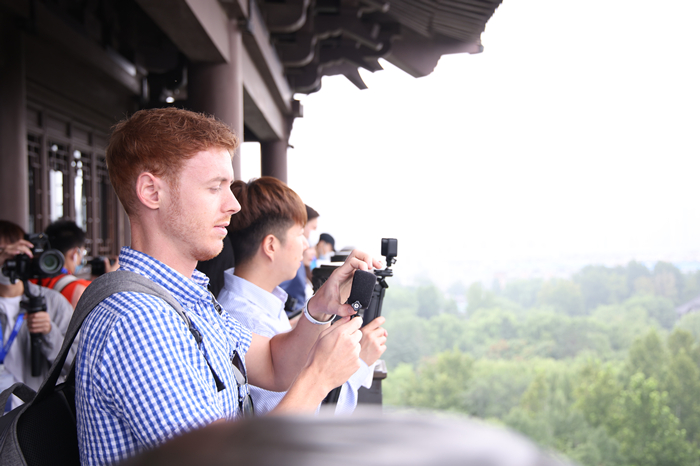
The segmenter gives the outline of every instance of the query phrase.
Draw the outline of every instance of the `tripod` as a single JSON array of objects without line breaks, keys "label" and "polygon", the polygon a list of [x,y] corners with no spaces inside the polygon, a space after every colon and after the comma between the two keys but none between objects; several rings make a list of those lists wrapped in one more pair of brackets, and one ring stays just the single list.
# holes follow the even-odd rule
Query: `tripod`
[{"label": "tripod", "polygon": [[[45,297],[40,295],[32,295],[27,279],[22,279],[24,286],[24,293],[28,300],[20,303],[21,308],[28,314],[39,312],[46,312],[47,309]],[[31,375],[36,377],[41,375],[41,366],[42,360],[41,347],[43,343],[43,335],[35,333],[30,333],[31,345]]]}]

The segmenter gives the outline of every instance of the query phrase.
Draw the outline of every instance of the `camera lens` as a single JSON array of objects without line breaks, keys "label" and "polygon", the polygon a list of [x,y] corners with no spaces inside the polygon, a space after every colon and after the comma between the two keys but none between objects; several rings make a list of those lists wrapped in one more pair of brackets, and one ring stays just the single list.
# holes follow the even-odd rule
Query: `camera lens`
[{"label": "camera lens", "polygon": [[64,262],[62,255],[59,251],[54,250],[50,250],[43,253],[40,257],[38,263],[39,268],[43,274],[48,275],[54,275],[58,274],[61,270],[63,266]]}]

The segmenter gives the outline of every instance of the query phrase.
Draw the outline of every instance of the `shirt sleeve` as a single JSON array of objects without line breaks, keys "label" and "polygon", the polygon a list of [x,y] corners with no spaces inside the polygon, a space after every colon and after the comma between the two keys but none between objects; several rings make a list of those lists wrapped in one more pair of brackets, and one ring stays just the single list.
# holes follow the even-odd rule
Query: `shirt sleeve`
[{"label": "shirt sleeve", "polygon": [[128,424],[131,431],[143,446],[152,447],[176,435],[208,424],[225,416],[222,405],[218,397],[215,382],[202,352],[182,319],[166,304],[155,298],[145,298],[146,305],[137,312],[120,316],[107,337],[103,356],[95,380],[95,389],[103,409],[115,413]]},{"label": "shirt sleeve", "polygon": [[357,406],[358,400],[358,391],[363,385],[368,389],[371,384],[371,377],[367,387],[367,380],[373,372],[374,365],[369,366],[361,359],[359,359],[360,367],[342,386],[336,406],[335,415],[346,414],[351,414]]},{"label": "shirt sleeve", "polygon": [[234,319],[239,321],[242,325],[253,333],[270,338],[274,337],[275,335],[279,333],[272,322],[269,322],[269,319],[259,313],[255,314],[248,308],[243,309],[234,309],[229,312]]},{"label": "shirt sleeve", "polygon": [[238,351],[239,355],[244,356],[247,352],[252,342],[252,333],[250,329],[241,324],[237,319],[233,317],[224,309],[221,315],[223,321],[229,337],[236,350]]}]

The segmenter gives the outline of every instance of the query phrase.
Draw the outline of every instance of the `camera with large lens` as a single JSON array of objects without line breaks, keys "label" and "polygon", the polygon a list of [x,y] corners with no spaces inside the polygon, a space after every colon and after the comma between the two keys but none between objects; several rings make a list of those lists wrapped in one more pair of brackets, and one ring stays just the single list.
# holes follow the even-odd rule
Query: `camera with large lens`
[{"label": "camera with large lens", "polygon": [[[366,325],[377,317],[381,315],[381,312],[385,290],[389,287],[385,278],[393,276],[393,272],[390,267],[395,263],[397,255],[397,239],[393,238],[382,238],[381,253],[386,259],[386,268],[373,271],[377,277],[377,281],[374,287],[372,297],[367,308],[359,312],[363,320],[363,326]],[[315,294],[335,269],[341,265],[329,265],[325,264],[312,269],[312,284]],[[331,263],[342,263],[347,257],[347,255],[337,254],[331,257]]]},{"label": "camera with large lens", "polygon": [[[8,277],[11,283],[15,283],[19,278],[24,284],[24,293],[27,299],[20,302],[20,307],[28,314],[46,311],[46,299],[41,293],[34,295],[29,286],[28,279],[53,277],[61,273],[64,263],[64,256],[59,250],[51,249],[48,237],[42,233],[25,235],[25,239],[32,243],[33,247],[31,249],[33,257],[23,254],[19,254],[12,258],[6,260],[2,268],[2,273]],[[31,367],[31,374],[36,377],[41,375],[43,335],[35,333],[30,333]]]},{"label": "camera with large lens", "polygon": [[8,277],[13,284],[17,280],[26,280],[34,278],[41,278],[52,277],[60,274],[64,264],[64,256],[59,250],[51,249],[48,237],[42,233],[25,235],[25,239],[31,242],[33,245],[32,249],[33,257],[23,254],[19,254],[14,257],[7,260],[3,266],[2,273]]}]

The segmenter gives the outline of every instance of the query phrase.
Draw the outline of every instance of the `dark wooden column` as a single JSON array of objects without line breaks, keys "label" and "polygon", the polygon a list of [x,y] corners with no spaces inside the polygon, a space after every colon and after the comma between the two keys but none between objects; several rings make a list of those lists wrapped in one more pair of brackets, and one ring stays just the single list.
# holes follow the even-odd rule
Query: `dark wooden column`
[{"label": "dark wooden column", "polygon": [[265,142],[261,142],[261,176],[272,176],[286,183],[287,183],[287,150],[288,144],[287,140],[280,140],[282,141]]},{"label": "dark wooden column", "polygon": [[[236,20],[231,20],[229,24],[229,36],[230,58],[229,63],[215,64],[196,64],[191,67],[188,74],[188,100],[192,110],[212,114],[229,125],[243,143],[244,126],[243,117],[243,81],[241,60],[243,51],[242,36]],[[234,176],[239,180],[241,174],[240,147],[236,152],[233,161]]]},{"label": "dark wooden column", "polygon": [[26,114],[26,95],[24,45],[23,32],[15,27],[10,19],[0,15],[0,201],[0,218],[17,223],[26,231],[29,225],[28,220],[29,204]]}]

